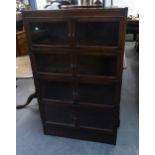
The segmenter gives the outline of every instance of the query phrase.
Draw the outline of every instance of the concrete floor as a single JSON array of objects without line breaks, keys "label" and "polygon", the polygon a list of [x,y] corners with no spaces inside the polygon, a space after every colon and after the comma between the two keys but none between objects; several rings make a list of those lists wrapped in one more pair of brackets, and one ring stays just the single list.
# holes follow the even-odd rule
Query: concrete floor
[{"label": "concrete floor", "polygon": [[[127,68],[123,73],[123,79],[121,101],[121,108],[120,113],[121,117],[121,122],[120,127],[118,131],[117,142],[116,146],[101,143],[65,138],[54,136],[48,136],[43,134],[41,122],[38,109],[37,100],[33,100],[31,104],[25,108],[21,110],[17,110],[17,114],[16,116],[17,122],[16,126],[17,136],[16,144],[17,148],[17,155],[139,155],[139,115],[138,87],[139,89],[138,82],[138,78],[139,80],[138,74],[139,70],[138,53],[134,49],[134,42],[126,42],[125,51],[126,58]],[[34,85],[32,79],[18,79],[17,82],[18,87],[17,88],[17,105],[25,103],[27,98],[34,90]]]}]

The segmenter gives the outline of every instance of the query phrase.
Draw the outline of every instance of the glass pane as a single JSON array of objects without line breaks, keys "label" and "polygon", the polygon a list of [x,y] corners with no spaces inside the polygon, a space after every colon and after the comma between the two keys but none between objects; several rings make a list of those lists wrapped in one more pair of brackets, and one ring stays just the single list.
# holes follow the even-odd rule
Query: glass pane
[{"label": "glass pane", "polygon": [[98,75],[113,76],[117,75],[116,74],[116,58],[114,57],[95,56],[84,55],[80,55],[82,56],[79,56],[78,63],[78,72],[81,74]]},{"label": "glass pane", "polygon": [[100,128],[105,129],[103,128],[107,129],[111,129],[113,126],[113,112],[111,111],[105,111],[90,109],[82,109],[81,107],[79,114],[79,121],[81,126],[90,127]]},{"label": "glass pane", "polygon": [[76,24],[76,36],[77,44],[86,45],[92,45],[109,46],[117,46],[118,42],[119,26],[119,22],[80,22]]},{"label": "glass pane", "polygon": [[48,54],[46,55],[36,55],[36,59],[38,71],[43,72],[61,73],[69,73],[71,72],[70,65],[70,55],[64,54]]},{"label": "glass pane", "polygon": [[72,91],[72,83],[68,82],[58,81],[42,81],[40,82],[41,86],[41,96],[44,98],[51,99],[64,100],[68,101],[71,100],[69,101],[73,100]]},{"label": "glass pane", "polygon": [[82,102],[84,102],[96,104],[101,104],[112,105],[114,100],[114,96],[115,86],[111,85],[95,84],[79,84],[79,100]]},{"label": "glass pane", "polygon": [[68,27],[67,23],[61,23],[57,22],[59,23],[31,23],[30,27],[31,33],[32,43],[35,44],[67,44],[68,40],[67,41],[68,35]]},{"label": "glass pane", "polygon": [[74,117],[73,113],[73,110],[69,107],[62,106],[64,107],[57,106],[45,105],[45,110],[46,120],[48,121],[62,123],[74,124],[73,115]]}]

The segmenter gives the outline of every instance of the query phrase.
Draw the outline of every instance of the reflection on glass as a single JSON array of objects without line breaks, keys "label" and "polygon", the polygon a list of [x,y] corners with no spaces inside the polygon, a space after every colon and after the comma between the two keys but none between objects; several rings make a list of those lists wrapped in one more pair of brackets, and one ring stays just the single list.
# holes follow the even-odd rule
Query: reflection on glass
[{"label": "reflection on glass", "polygon": [[31,33],[32,43],[35,44],[67,44],[67,37],[68,31],[68,27],[67,23],[31,23],[30,27]]}]

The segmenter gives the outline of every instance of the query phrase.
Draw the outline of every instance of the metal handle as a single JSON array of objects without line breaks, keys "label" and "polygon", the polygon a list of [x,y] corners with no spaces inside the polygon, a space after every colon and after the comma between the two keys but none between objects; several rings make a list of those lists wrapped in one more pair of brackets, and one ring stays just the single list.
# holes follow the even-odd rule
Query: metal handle
[{"label": "metal handle", "polygon": [[72,33],[72,37],[76,36],[75,35],[75,33]]},{"label": "metal handle", "polygon": [[74,95],[72,96],[78,96],[78,93],[76,92],[71,93]]},{"label": "metal handle", "polygon": [[73,35],[70,33],[68,33],[68,37],[71,37]]},{"label": "metal handle", "polygon": [[70,68],[75,68],[77,66],[74,64],[69,65],[72,67]]},{"label": "metal handle", "polygon": [[75,35],[75,33],[68,33],[68,37],[74,37]]}]

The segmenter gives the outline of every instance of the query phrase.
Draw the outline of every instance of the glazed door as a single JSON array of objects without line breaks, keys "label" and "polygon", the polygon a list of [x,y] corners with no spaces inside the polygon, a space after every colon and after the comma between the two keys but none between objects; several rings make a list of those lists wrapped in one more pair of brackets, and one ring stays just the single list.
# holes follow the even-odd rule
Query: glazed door
[{"label": "glazed door", "polygon": [[120,19],[113,18],[109,19],[108,17],[108,19],[101,17],[85,17],[83,18],[77,19],[75,23],[75,34],[76,46],[79,47],[91,47],[96,46],[100,47],[111,46],[115,47],[118,46],[119,42],[119,34],[120,24]]},{"label": "glazed door", "polygon": [[40,46],[61,47],[69,47],[70,45],[71,38],[70,37],[70,22],[66,20],[61,19],[54,20],[53,18],[50,22],[50,20],[47,21],[45,20],[40,19],[42,20],[37,20],[29,22],[29,27],[30,35],[29,37],[31,46],[32,45]]}]

